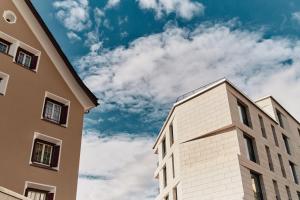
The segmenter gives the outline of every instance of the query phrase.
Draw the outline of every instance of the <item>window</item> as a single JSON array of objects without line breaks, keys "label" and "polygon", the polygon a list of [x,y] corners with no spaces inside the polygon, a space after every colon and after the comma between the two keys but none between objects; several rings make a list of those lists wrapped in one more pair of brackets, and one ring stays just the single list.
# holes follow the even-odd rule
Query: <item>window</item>
[{"label": "window", "polygon": [[276,197],[276,200],[281,200],[280,194],[278,186],[277,181],[273,180],[273,185]]},{"label": "window", "polygon": [[33,149],[32,156],[32,160],[31,158],[32,163],[36,163],[44,165],[51,167],[58,167],[58,163],[60,150],[60,146],[55,144],[38,139],[35,139]]},{"label": "window", "polygon": [[292,200],[290,189],[288,186],[286,186],[286,190],[288,198],[288,200]]},{"label": "window", "polygon": [[298,190],[297,192],[298,200],[300,200],[300,192]]},{"label": "window", "polygon": [[166,166],[164,166],[163,169],[163,186],[166,187],[167,185],[167,173]]},{"label": "window", "polygon": [[282,136],[285,146],[287,153],[291,155],[290,147],[289,142],[289,140],[287,136],[283,134],[282,135]]},{"label": "window", "polygon": [[262,186],[260,178],[260,175],[257,174],[253,172],[250,172],[251,174],[252,190],[253,188],[254,198],[256,200],[261,200],[265,199],[263,197]]},{"label": "window", "polygon": [[279,163],[281,168],[282,176],[286,178],[286,174],[283,162],[282,157],[279,153],[278,155],[278,157]]},{"label": "window", "polygon": [[172,160],[172,166],[173,178],[175,178],[175,169],[174,160],[174,156],[173,154],[171,158]]},{"label": "window", "polygon": [[163,199],[165,200],[169,200],[169,196],[168,195]]},{"label": "window", "polygon": [[173,200],[177,200],[178,198],[177,187],[176,185],[173,189]]},{"label": "window", "polygon": [[278,110],[276,108],[276,113],[278,121],[281,127],[284,128],[284,124],[283,117],[282,113]]},{"label": "window", "polygon": [[267,137],[264,124],[263,118],[259,115],[258,115],[261,128],[262,135],[264,138],[268,138]]},{"label": "window", "polygon": [[162,158],[164,158],[166,154],[166,140],[167,139],[163,138],[162,143]]},{"label": "window", "polygon": [[241,122],[250,127],[251,125],[250,117],[249,112],[249,111],[248,107],[244,104],[238,101],[238,109]]},{"label": "window", "polygon": [[271,126],[272,132],[274,140],[276,146],[278,147],[279,145],[276,133],[275,127],[272,125]]},{"label": "window", "polygon": [[300,129],[298,127],[297,131],[298,129],[298,133],[300,137]]},{"label": "window", "polygon": [[16,62],[21,65],[26,67],[32,70],[35,70],[36,68],[38,57],[27,51],[21,48],[18,48],[16,56]]},{"label": "window", "polygon": [[6,54],[8,54],[9,49],[10,45],[10,43],[0,38],[0,52]]},{"label": "window", "polygon": [[31,188],[27,188],[25,194],[25,196],[29,198],[29,199],[36,200],[53,200],[54,198],[54,193],[51,193],[47,191]]},{"label": "window", "polygon": [[270,149],[268,146],[265,146],[267,156],[268,160],[269,168],[271,171],[274,171],[274,168],[272,159]]},{"label": "window", "polygon": [[246,152],[246,155],[248,159],[254,162],[258,162],[257,161],[255,153],[254,139],[251,138],[245,134],[244,135],[244,140]]},{"label": "window", "polygon": [[43,118],[54,123],[62,125],[66,125],[67,121],[68,112],[68,108],[69,106],[63,103],[57,101],[50,98],[46,97],[45,102],[43,113]]},{"label": "window", "polygon": [[297,174],[296,169],[296,167],[294,163],[290,162],[289,161],[290,170],[293,177],[294,182],[297,184],[299,183]]},{"label": "window", "polygon": [[9,75],[2,72],[0,72],[0,95],[5,95],[8,83]]},{"label": "window", "polygon": [[173,128],[173,124],[171,123],[169,127],[170,142],[170,145],[171,147],[174,143],[174,137]]}]

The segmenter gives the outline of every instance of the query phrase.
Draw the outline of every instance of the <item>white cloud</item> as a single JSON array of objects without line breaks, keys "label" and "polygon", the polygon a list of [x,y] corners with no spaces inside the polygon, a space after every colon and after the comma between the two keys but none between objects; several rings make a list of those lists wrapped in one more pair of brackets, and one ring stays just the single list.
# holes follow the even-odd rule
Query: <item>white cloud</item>
[{"label": "white cloud", "polygon": [[56,17],[63,23],[66,28],[72,31],[81,31],[91,27],[91,22],[89,16],[89,7],[88,0],[61,0],[59,1],[55,1],[53,4],[54,8],[57,10]]},{"label": "white cloud", "polygon": [[[174,101],[179,95],[224,76],[229,78],[252,96],[273,94],[289,108],[295,115],[300,116],[300,108],[297,101],[300,97],[300,54],[299,41],[291,40],[282,38],[264,39],[261,32],[251,32],[235,28],[231,28],[227,25],[202,25],[192,31],[175,27],[169,27],[165,32],[140,38],[130,44],[127,48],[121,47],[108,51],[94,51],[82,58],[78,63],[86,82],[93,91],[107,104],[116,106],[120,109],[133,112],[142,112],[146,108],[151,108],[151,111],[147,112],[146,118],[161,117],[168,109],[167,105]],[[286,62],[289,58],[293,62]]]},{"label": "white cloud", "polygon": [[81,37],[75,33],[71,31],[72,32],[68,32],[67,35],[67,37],[73,42],[80,41],[81,39]]},{"label": "white cloud", "polygon": [[139,6],[143,9],[150,9],[155,11],[156,13],[157,18],[160,18],[165,15],[175,12],[177,16],[188,20],[192,18],[196,15],[203,14],[204,10],[204,6],[200,3],[189,0],[137,0],[139,4]]},{"label": "white cloud", "polygon": [[292,14],[292,19],[293,19],[299,23],[300,23],[300,12],[295,12],[293,13]]},{"label": "white cloud", "polygon": [[105,7],[107,9],[115,7],[119,5],[120,4],[120,0],[108,0],[108,1]]},{"label": "white cloud", "polygon": [[157,195],[157,181],[154,180],[153,175],[156,165],[156,158],[152,151],[152,146],[154,143],[154,138],[149,137],[124,135],[99,137],[98,133],[92,134],[90,133],[84,136],[82,146],[80,169],[80,175],[78,189],[78,200],[117,200],[121,199],[126,200],[141,200],[139,199],[150,200],[155,198],[153,196]]}]

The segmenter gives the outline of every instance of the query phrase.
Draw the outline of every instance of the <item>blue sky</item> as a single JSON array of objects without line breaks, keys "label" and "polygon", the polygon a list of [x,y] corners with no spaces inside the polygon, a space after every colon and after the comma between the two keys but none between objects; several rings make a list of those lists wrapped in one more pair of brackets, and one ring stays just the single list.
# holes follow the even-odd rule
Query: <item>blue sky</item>
[{"label": "blue sky", "polygon": [[166,115],[177,97],[204,84],[226,76],[253,99],[272,94],[297,117],[300,118],[300,109],[296,100],[300,98],[300,2],[295,0],[225,0],[108,0],[44,0],[42,4],[37,0],[33,0],[34,4],[65,52],[84,81],[100,99],[101,106],[86,116],[83,141],[78,194],[78,200],[113,200],[117,199],[134,200],[140,199],[153,200],[157,192],[157,182],[152,176],[156,163],[156,158],[152,154],[151,148]]}]

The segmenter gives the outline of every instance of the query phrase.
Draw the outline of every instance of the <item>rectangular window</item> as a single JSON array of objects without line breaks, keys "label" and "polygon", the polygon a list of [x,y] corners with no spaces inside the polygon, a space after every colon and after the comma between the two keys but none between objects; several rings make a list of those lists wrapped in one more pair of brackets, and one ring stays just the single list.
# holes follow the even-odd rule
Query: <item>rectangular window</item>
[{"label": "rectangular window", "polygon": [[271,171],[274,171],[274,168],[272,159],[270,149],[268,146],[265,146],[267,156],[268,160],[269,168]]},{"label": "rectangular window", "polygon": [[253,172],[251,172],[251,177],[252,187],[254,195],[254,199],[257,200],[261,200],[265,199],[263,197],[262,186],[260,178],[260,175],[257,174]]},{"label": "rectangular window", "polygon": [[278,186],[277,181],[273,180],[273,184],[274,190],[276,196],[276,200],[281,200],[280,194]]},{"label": "rectangular window", "polygon": [[29,198],[29,199],[36,200],[53,200],[54,198],[54,194],[47,191],[40,190],[32,188],[27,188],[25,194],[25,196]]},{"label": "rectangular window", "polygon": [[0,38],[0,52],[6,54],[8,54],[9,49],[10,45],[10,43]]},{"label": "rectangular window", "polygon": [[285,146],[287,153],[291,155],[291,152],[289,143],[289,139],[286,135],[282,134],[282,136]]},{"label": "rectangular window", "polygon": [[169,127],[169,131],[170,141],[170,145],[171,147],[174,143],[174,137],[173,128],[173,124],[171,123]]},{"label": "rectangular window", "polygon": [[172,166],[173,178],[175,178],[175,169],[174,160],[174,156],[173,154],[171,158],[172,160]]},{"label": "rectangular window", "polygon": [[298,200],[300,200],[300,192],[298,190],[297,192]]},{"label": "rectangular window", "polygon": [[288,200],[292,200],[291,191],[290,193],[290,189],[287,185],[286,188],[286,190],[288,198]]},{"label": "rectangular window", "polygon": [[33,149],[32,155],[31,159],[32,163],[35,163],[43,165],[50,167],[57,167],[59,158],[60,146],[39,139],[35,139]]},{"label": "rectangular window", "polygon": [[8,83],[9,75],[2,72],[0,72],[0,95],[5,95]]},{"label": "rectangular window", "polygon": [[167,170],[165,165],[163,168],[163,186],[166,187],[167,185]]},{"label": "rectangular window", "polygon": [[282,156],[279,154],[278,153],[278,157],[279,163],[281,168],[282,176],[286,178],[286,173],[283,162]]},{"label": "rectangular window", "polygon": [[38,57],[31,53],[21,48],[18,48],[16,56],[16,62],[21,65],[26,67],[32,70],[35,70],[36,68]]},{"label": "rectangular window", "polygon": [[271,127],[274,140],[275,145],[278,147],[279,145],[276,132],[275,128],[272,124]]},{"label": "rectangular window", "polygon": [[177,190],[177,186],[173,188],[173,200],[177,200],[178,198]]},{"label": "rectangular window", "polygon": [[293,177],[294,182],[297,184],[299,183],[297,174],[296,169],[296,167],[294,163],[290,162],[289,161],[290,170]]},{"label": "rectangular window", "polygon": [[255,151],[254,139],[251,138],[245,134],[244,135],[244,140],[246,152],[246,155],[248,159],[254,162],[257,162]]},{"label": "rectangular window", "polygon": [[266,132],[263,119],[262,116],[258,115],[261,129],[262,135],[264,138],[267,138]]},{"label": "rectangular window", "polygon": [[241,122],[249,127],[251,126],[251,123],[249,111],[248,107],[244,104],[238,101],[238,109]]},{"label": "rectangular window", "polygon": [[43,118],[52,122],[63,125],[66,124],[67,120],[68,110],[68,106],[54,100],[46,97],[45,102],[43,114]]},{"label": "rectangular window", "polygon": [[166,154],[166,140],[164,137],[162,140],[162,158],[164,158]]},{"label": "rectangular window", "polygon": [[284,122],[283,115],[280,111],[276,109],[276,113],[279,124],[283,129],[284,127]]}]

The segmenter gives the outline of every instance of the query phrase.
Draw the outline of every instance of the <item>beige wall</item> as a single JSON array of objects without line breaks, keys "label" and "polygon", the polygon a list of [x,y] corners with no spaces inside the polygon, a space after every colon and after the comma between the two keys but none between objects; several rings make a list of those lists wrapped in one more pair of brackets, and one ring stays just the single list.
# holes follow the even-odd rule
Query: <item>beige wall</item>
[{"label": "beige wall", "polygon": [[[13,58],[4,54],[0,54],[0,71],[10,75],[7,90],[5,96],[0,96],[0,106],[1,114],[0,119],[1,135],[0,146],[0,156],[2,161],[0,167],[0,185],[19,193],[23,194],[25,185],[25,181],[33,182],[56,186],[56,200],[75,200],[81,140],[83,116],[84,112],[83,108],[70,90],[37,40],[10,0],[2,0],[0,3],[0,31],[2,31],[42,52],[37,74],[14,63]],[[55,171],[34,167],[29,165],[30,156],[34,132],[38,132],[62,140],[59,171]],[[41,120],[44,97],[46,90],[70,101],[70,109],[68,127],[66,128]],[[8,24],[3,20],[2,15],[4,10],[11,10],[17,14],[18,19],[16,24]]]}]

